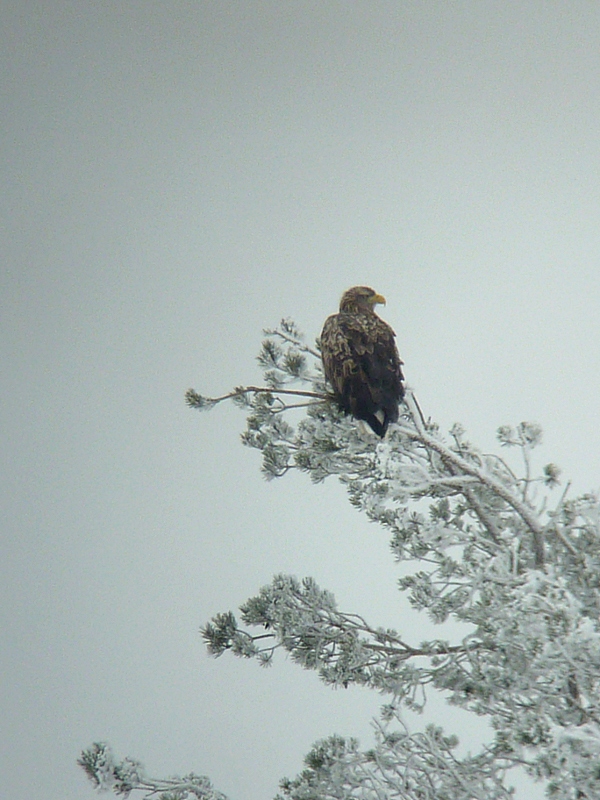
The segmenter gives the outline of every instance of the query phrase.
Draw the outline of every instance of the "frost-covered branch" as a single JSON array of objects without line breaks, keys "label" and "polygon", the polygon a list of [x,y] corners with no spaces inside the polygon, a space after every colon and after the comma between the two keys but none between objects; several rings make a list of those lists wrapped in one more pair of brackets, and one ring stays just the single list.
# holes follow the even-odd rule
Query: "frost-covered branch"
[{"label": "frost-covered branch", "polygon": [[264,394],[275,398],[279,395],[289,395],[326,400],[331,399],[326,395],[313,392],[296,390],[276,389],[268,387],[246,386],[240,386],[230,392],[218,397],[206,397],[199,394],[193,389],[186,390],[185,398],[186,402],[190,407],[202,410],[209,410],[217,404],[230,399],[242,401],[245,404],[249,403],[247,395],[252,394]]},{"label": "frost-covered branch", "polygon": [[351,683],[364,685],[382,692],[403,696],[407,704],[415,708],[417,694],[425,685],[438,683],[446,670],[469,659],[471,651],[482,646],[482,641],[473,636],[456,645],[440,640],[410,645],[394,630],[371,627],[360,615],[339,612],[332,594],[320,589],[312,579],[306,578],[301,582],[290,576],[280,575],[241,607],[241,619],[246,624],[258,628],[262,633],[255,635],[240,628],[234,615],[229,613],[218,615],[202,629],[210,654],[218,656],[228,650],[241,657],[255,658],[264,666],[270,664],[276,649],[283,648],[304,668],[317,670],[322,680],[328,684],[347,687]]},{"label": "frost-covered branch", "polygon": [[105,743],[95,743],[87,749],[83,751],[78,762],[99,792],[111,790],[117,795],[127,797],[134,791],[144,792],[146,798],[155,798],[155,800],[187,800],[192,797],[201,800],[228,800],[225,795],[214,789],[209,779],[205,776],[190,774],[181,778],[161,779],[153,779],[148,777],[141,762],[130,758],[120,761],[116,759],[109,745]]},{"label": "frost-covered branch", "polygon": [[308,354],[320,360],[320,350],[317,342],[317,348],[313,348],[306,344],[301,333],[294,322],[289,318],[283,318],[278,328],[270,329],[263,329],[264,336],[282,340],[290,344],[295,351]]},{"label": "frost-covered branch", "polygon": [[470,476],[482,485],[487,487],[504,500],[515,510],[533,535],[535,562],[535,567],[544,567],[544,536],[543,527],[533,509],[515,493],[514,489],[508,486],[506,482],[493,475],[489,468],[482,467],[454,452],[435,437],[422,430],[413,431],[408,428],[401,426],[402,433],[418,443],[439,454],[446,462],[457,470],[463,475]]},{"label": "frost-covered branch", "polygon": [[382,718],[375,723],[375,747],[364,752],[360,751],[356,740],[334,736],[316,743],[305,759],[305,768],[296,779],[281,781],[282,795],[277,796],[276,800],[306,800],[311,797],[320,800],[413,800],[510,800],[513,796],[504,783],[504,772],[508,764],[492,751],[484,751],[478,756],[458,759],[453,752],[457,744],[457,738],[445,736],[441,728],[431,725],[420,733],[410,733],[396,708],[390,705],[382,710]]}]

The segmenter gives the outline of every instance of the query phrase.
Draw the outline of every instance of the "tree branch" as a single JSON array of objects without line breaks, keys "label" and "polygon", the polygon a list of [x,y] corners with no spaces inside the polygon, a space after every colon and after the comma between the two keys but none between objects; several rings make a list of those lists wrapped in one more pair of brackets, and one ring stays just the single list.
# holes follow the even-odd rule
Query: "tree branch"
[{"label": "tree branch", "polygon": [[191,407],[204,410],[208,410],[217,404],[229,399],[233,399],[241,397],[247,394],[267,394],[275,396],[282,394],[295,396],[308,397],[323,401],[329,401],[333,398],[329,395],[305,390],[296,390],[268,387],[246,386],[235,387],[233,391],[221,396],[212,398],[200,395],[194,389],[188,389],[185,394],[186,403]]},{"label": "tree branch", "polygon": [[518,514],[532,533],[535,565],[539,569],[543,568],[545,559],[544,555],[543,528],[540,524],[534,512],[522,501],[513,494],[507,487],[483,470],[452,451],[435,438],[425,431],[421,425],[416,425],[416,431],[408,427],[399,425],[400,431],[410,439],[419,442],[439,454],[443,459],[452,464],[463,472],[476,478],[491,489],[509,504]]}]

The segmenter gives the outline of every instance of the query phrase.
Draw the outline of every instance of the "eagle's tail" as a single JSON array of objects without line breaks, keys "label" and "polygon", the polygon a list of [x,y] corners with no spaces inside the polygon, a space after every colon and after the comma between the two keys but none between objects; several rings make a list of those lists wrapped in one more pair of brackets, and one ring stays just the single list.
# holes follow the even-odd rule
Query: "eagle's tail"
[{"label": "eagle's tail", "polygon": [[362,418],[369,426],[374,433],[381,438],[384,438],[390,421],[386,412],[379,410],[374,414],[366,413]]}]

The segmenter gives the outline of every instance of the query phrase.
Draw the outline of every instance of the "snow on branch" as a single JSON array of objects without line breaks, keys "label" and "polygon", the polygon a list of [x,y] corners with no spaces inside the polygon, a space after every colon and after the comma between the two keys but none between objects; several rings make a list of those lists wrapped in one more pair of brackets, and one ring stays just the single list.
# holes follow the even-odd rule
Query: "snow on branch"
[{"label": "snow on branch", "polygon": [[188,800],[192,798],[199,800],[227,800],[226,796],[213,788],[209,778],[192,773],[181,778],[161,779],[152,779],[147,776],[141,762],[128,758],[118,761],[107,743],[95,743],[83,751],[78,761],[92,782],[99,791],[111,790],[118,796],[128,797],[132,791],[137,790],[145,793],[144,797],[159,800]]},{"label": "snow on branch", "polygon": [[[480,647],[481,642],[473,638],[456,645],[438,640],[419,645],[408,645],[395,630],[371,627],[361,616],[338,611],[334,598],[308,577],[301,582],[290,576],[281,575],[275,577],[271,585],[263,588],[257,596],[248,600],[241,608],[243,622],[263,631],[255,635],[240,629],[234,615],[230,613],[218,615],[202,629],[210,654],[217,656],[228,650],[241,657],[255,658],[264,666],[270,664],[276,649],[283,648],[304,668],[317,670],[322,680],[327,684],[346,687],[351,683],[364,685],[382,692],[398,695],[402,684],[404,700],[414,708],[418,705],[416,698],[419,689],[429,683],[435,683],[443,673],[468,659],[470,651]],[[427,666],[409,663],[414,661],[429,662]]]},{"label": "snow on branch", "polygon": [[504,784],[505,762],[492,751],[485,752],[478,756],[459,759],[453,752],[457,745],[457,738],[445,736],[441,728],[429,724],[423,732],[410,734],[394,705],[383,708],[381,719],[375,722],[375,746],[365,752],[359,751],[357,740],[334,736],[316,743],[305,759],[305,768],[296,779],[281,781],[282,793],[275,800],[306,800],[313,797],[322,800],[386,800],[391,797],[406,800],[511,800],[513,794]]}]

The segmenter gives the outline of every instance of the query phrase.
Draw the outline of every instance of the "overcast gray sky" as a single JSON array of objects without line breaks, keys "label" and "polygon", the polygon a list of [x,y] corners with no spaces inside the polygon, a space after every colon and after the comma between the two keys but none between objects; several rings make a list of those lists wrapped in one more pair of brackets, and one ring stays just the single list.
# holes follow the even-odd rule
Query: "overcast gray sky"
[{"label": "overcast gray sky", "polygon": [[[279,571],[311,576],[335,593],[343,609],[400,629],[407,640],[422,638],[423,623],[410,618],[394,587],[399,570],[391,561],[385,534],[352,511],[339,485],[312,486],[302,475],[267,484],[259,476],[259,455],[240,446],[243,415],[223,406],[204,416],[186,409],[182,395],[189,386],[214,395],[260,376],[255,361],[263,329],[289,314],[313,338],[347,286],[366,283],[389,298],[383,315],[396,329],[407,376],[426,412],[446,427],[459,420],[476,443],[490,450],[499,424],[538,421],[546,431],[540,462],[556,461],[579,493],[600,488],[600,335],[600,4],[592,2],[152,2],[4,2],[1,10],[3,219],[1,295],[3,458],[2,652],[2,788],[6,796],[86,800],[95,796],[75,762],[81,748],[100,738],[145,762],[151,774],[200,771],[235,800],[267,800],[282,776],[295,774],[312,742],[333,732],[359,735],[366,746],[380,698],[358,690],[332,692],[281,657],[269,672],[231,658],[208,659],[197,629],[216,612],[236,607]],[[468,740],[477,733],[454,709],[439,718]]]}]

